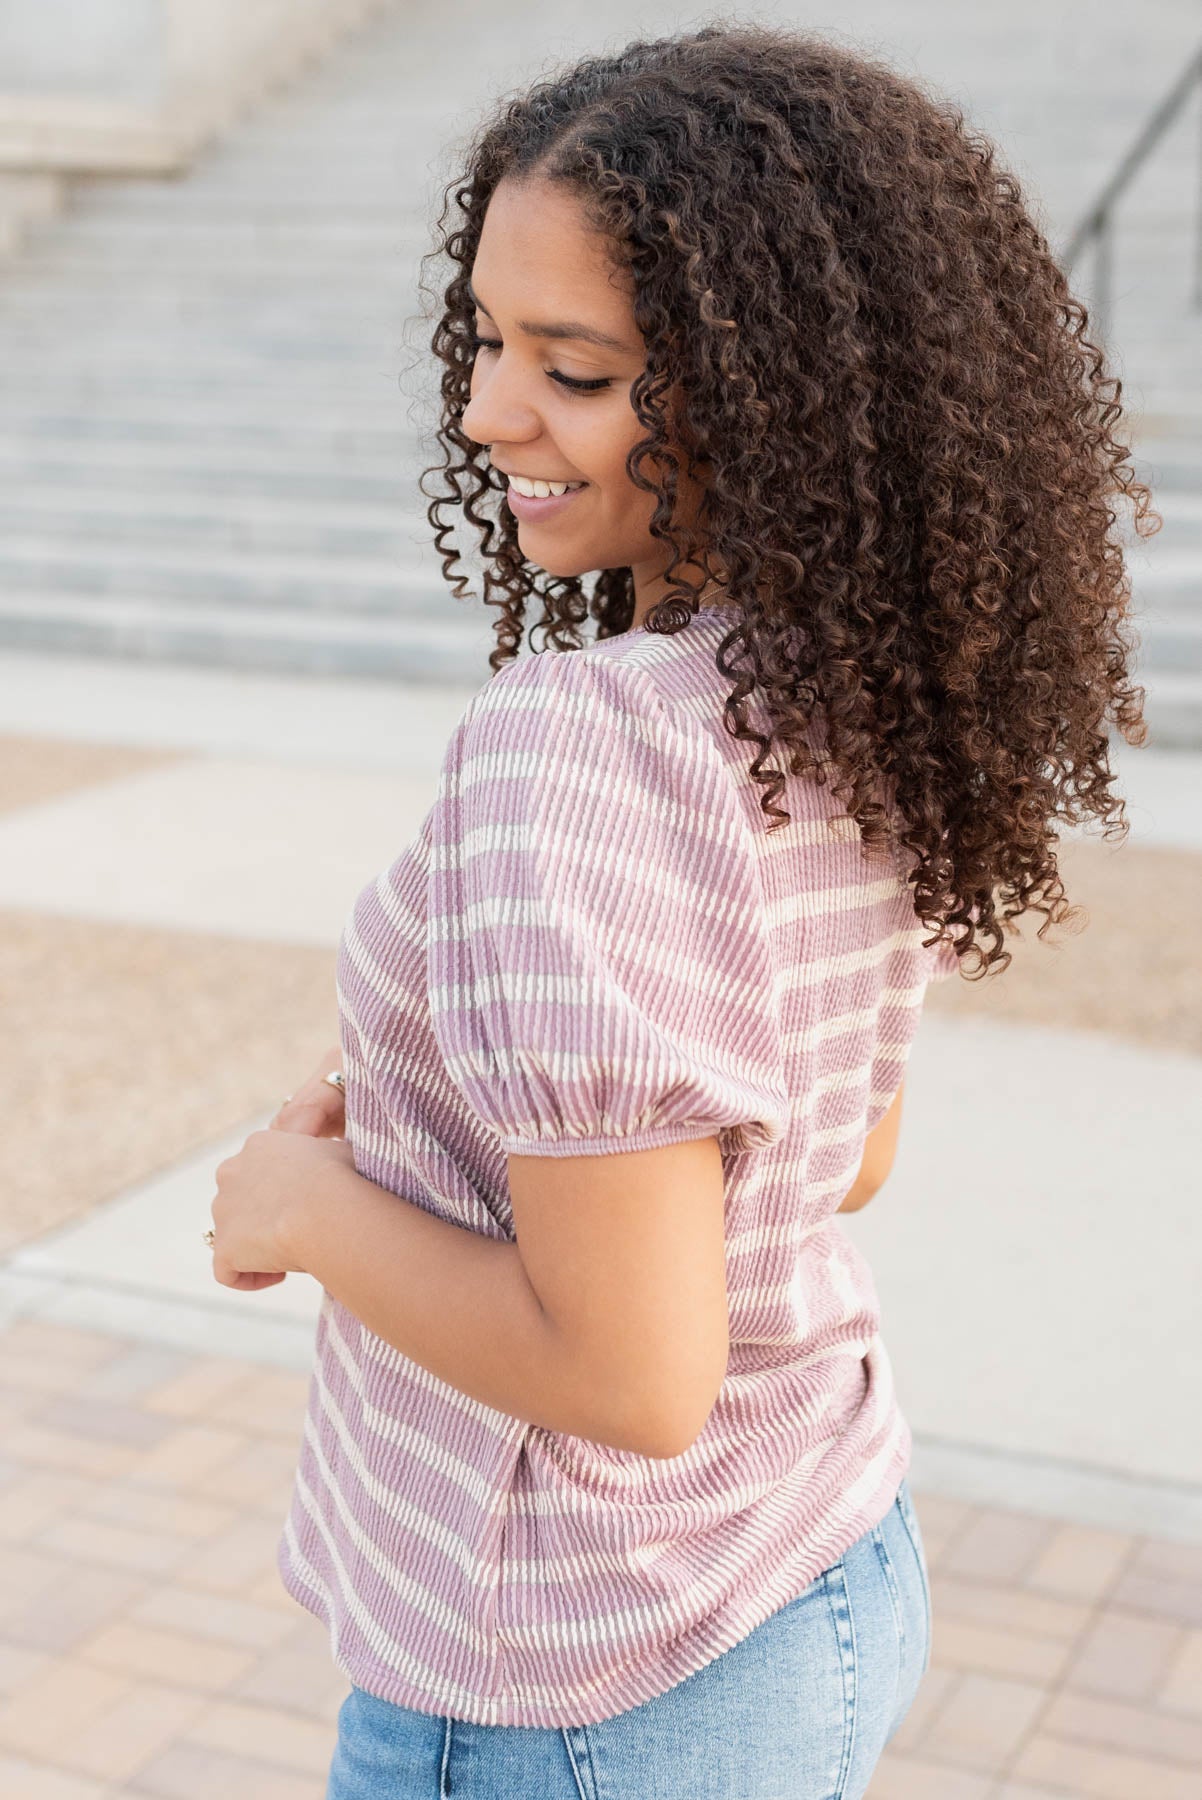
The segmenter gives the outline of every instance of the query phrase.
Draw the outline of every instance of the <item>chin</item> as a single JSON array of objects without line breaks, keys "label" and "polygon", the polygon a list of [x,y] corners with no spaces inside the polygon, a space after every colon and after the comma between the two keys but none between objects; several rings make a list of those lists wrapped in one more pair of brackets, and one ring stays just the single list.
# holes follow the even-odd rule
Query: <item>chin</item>
[{"label": "chin", "polygon": [[529,560],[535,563],[549,575],[559,579],[574,579],[607,565],[585,561],[565,555],[561,557],[549,557],[531,556]]}]

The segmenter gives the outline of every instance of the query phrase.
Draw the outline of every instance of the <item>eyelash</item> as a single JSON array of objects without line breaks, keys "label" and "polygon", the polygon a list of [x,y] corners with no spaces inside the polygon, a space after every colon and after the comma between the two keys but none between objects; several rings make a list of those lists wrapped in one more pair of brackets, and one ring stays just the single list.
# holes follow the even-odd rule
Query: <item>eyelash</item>
[{"label": "eyelash", "polygon": [[[556,370],[548,370],[548,375],[559,384],[573,391],[583,393],[600,391],[612,386],[612,378],[596,378],[588,380],[581,380],[569,377]],[[501,341],[485,338],[477,334],[470,334],[469,341],[474,351],[483,348],[501,350]]]}]

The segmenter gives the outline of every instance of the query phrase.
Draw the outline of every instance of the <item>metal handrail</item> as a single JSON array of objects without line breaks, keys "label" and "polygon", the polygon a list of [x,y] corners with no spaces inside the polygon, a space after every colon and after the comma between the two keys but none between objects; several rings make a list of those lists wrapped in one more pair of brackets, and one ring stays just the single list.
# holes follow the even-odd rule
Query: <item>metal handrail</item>
[{"label": "metal handrail", "polygon": [[[1198,48],[1173,86],[1154,111],[1112,175],[1073,232],[1061,261],[1068,271],[1091,240],[1095,243],[1095,273],[1093,311],[1100,338],[1105,339],[1110,316],[1113,278],[1113,213],[1117,202],[1183,108],[1195,84],[1202,87],[1202,47]],[[1202,186],[1200,182],[1195,241],[1192,306],[1202,306]]]}]

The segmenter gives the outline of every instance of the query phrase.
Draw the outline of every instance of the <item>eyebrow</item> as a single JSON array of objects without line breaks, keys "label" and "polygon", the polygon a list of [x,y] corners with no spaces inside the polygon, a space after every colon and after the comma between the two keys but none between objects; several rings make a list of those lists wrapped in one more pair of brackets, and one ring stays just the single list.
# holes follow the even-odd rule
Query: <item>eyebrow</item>
[{"label": "eyebrow", "polygon": [[[585,324],[575,321],[543,322],[523,319],[518,321],[519,328],[528,334],[550,339],[561,340],[569,339],[587,342],[599,347],[626,351],[629,347],[623,340],[613,337]],[[474,305],[489,318],[493,317],[478,296],[469,280],[466,285],[468,297]]]}]

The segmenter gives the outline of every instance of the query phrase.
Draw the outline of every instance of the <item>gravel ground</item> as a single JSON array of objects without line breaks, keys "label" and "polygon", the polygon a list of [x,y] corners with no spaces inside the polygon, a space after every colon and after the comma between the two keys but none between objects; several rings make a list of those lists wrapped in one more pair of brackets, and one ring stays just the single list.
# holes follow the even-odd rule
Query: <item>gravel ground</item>
[{"label": "gravel ground", "polygon": [[107,782],[150,768],[188,759],[189,752],[95,743],[82,743],[63,739],[0,733],[0,815],[22,807],[44,802],[86,786]]},{"label": "gravel ground", "polygon": [[1006,941],[1014,959],[1007,969],[976,981],[961,976],[931,985],[926,1004],[933,1013],[1017,1020],[1097,1031],[1157,1047],[1202,1054],[1202,947],[1197,926],[1202,917],[1202,854],[1075,839],[1062,844],[1059,861],[1066,895],[1086,916],[1072,929],[1051,926],[1043,943],[1034,936],[1044,917],[1039,913],[1025,915],[1015,936]]},{"label": "gravel ground", "polygon": [[8,1109],[0,1161],[0,1252],[83,1213],[283,1099],[337,1037],[333,951],[6,910],[0,913],[0,983],[7,1023],[0,1050]]}]

